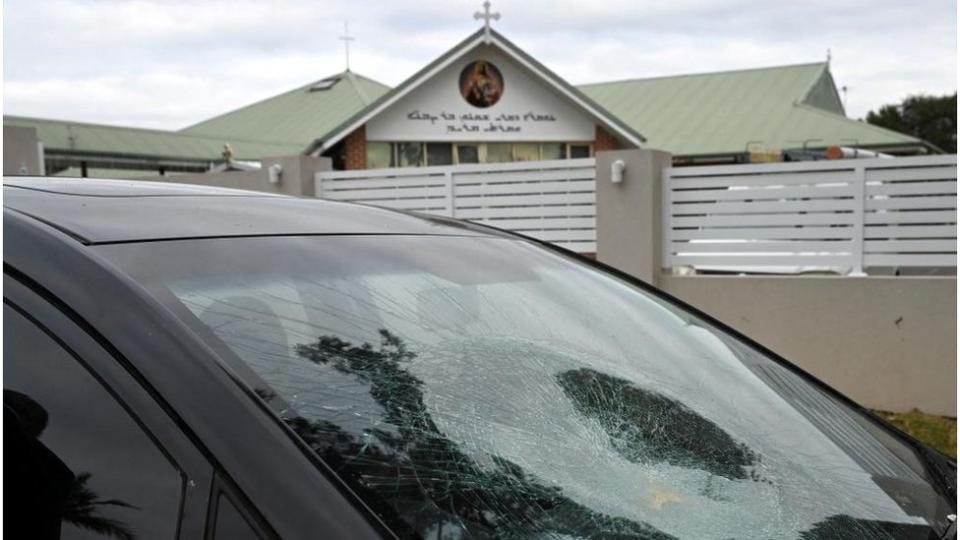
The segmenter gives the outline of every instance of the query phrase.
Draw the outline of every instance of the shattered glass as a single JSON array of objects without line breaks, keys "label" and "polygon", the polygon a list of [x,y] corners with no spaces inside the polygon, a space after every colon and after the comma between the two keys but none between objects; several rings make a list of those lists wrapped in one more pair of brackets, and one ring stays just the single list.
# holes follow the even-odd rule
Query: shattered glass
[{"label": "shattered glass", "polygon": [[916,453],[857,412],[784,367],[713,327],[629,284],[527,243],[498,239],[423,237],[329,237],[201,240],[155,244],[147,254],[122,245],[105,247],[111,256],[138,278],[154,283],[179,304],[173,307],[201,336],[226,345],[239,375],[347,482],[397,535],[404,538],[881,539],[928,539],[945,529],[954,504],[936,491]]}]

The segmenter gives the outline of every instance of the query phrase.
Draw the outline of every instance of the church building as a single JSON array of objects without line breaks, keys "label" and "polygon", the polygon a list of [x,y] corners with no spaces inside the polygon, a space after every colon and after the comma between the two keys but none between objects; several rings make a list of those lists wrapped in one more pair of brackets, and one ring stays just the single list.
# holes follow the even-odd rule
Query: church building
[{"label": "church building", "polygon": [[330,157],[336,170],[585,158],[604,150],[644,147],[671,152],[677,165],[803,159],[821,154],[829,146],[844,146],[904,156],[940,152],[926,141],[847,118],[827,62],[665,77],[632,79],[574,86],[489,26],[489,18],[481,28],[393,89],[349,70],[174,131],[158,130],[12,116],[4,116],[4,127],[33,128],[43,149],[45,175],[130,177],[211,170],[224,162],[224,145],[229,145],[231,159],[254,161],[267,157],[299,154]]}]

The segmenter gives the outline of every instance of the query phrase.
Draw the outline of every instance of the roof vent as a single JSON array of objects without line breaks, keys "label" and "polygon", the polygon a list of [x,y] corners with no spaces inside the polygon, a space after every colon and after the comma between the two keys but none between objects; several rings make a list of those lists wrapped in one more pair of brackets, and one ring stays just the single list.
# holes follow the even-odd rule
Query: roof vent
[{"label": "roof vent", "polygon": [[335,76],[320,80],[309,87],[309,92],[320,91],[324,91],[329,89],[333,87],[336,83],[340,81],[340,76]]}]

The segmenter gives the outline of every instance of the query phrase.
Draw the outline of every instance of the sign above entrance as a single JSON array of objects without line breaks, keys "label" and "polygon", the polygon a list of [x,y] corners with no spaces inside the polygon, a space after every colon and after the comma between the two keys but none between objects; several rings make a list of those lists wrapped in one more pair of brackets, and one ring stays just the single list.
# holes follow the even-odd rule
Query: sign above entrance
[{"label": "sign above entrance", "polygon": [[407,118],[411,120],[428,122],[432,125],[440,124],[445,127],[445,134],[473,133],[478,134],[509,133],[522,133],[525,127],[529,127],[537,123],[554,123],[558,121],[553,114],[529,112],[521,115],[504,113],[496,114],[468,112],[460,114],[444,111],[434,113],[415,110],[407,113]]}]

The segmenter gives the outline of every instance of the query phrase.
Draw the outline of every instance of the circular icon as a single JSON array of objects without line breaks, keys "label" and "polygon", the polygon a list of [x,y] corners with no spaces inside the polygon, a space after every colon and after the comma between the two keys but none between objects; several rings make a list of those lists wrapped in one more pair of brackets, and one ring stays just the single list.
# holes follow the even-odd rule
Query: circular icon
[{"label": "circular icon", "polygon": [[492,63],[482,60],[478,60],[468,64],[461,72],[459,82],[461,94],[466,101],[475,107],[484,108],[489,107],[497,103],[502,96],[504,84],[502,76],[498,68]]}]

